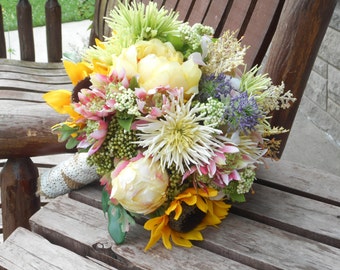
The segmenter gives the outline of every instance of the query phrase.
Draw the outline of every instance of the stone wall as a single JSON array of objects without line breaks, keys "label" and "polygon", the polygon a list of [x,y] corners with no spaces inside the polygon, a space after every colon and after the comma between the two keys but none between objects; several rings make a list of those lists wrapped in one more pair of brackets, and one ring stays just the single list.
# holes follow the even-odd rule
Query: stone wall
[{"label": "stone wall", "polygon": [[338,2],[322,44],[312,71],[299,108],[300,112],[304,114],[320,129],[328,134],[331,140],[333,140],[340,148],[340,0]]}]

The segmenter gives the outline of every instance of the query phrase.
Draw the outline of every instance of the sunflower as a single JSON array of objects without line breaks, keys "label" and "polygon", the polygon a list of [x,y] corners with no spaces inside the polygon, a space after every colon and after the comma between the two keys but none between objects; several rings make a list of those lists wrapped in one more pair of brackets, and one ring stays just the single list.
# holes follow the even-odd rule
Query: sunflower
[{"label": "sunflower", "polygon": [[210,188],[201,189],[189,188],[176,197],[162,216],[156,217],[149,220],[145,223],[144,228],[151,231],[150,239],[145,249],[148,250],[161,238],[165,247],[170,250],[172,247],[170,240],[170,236],[174,244],[185,247],[192,247],[191,240],[203,240],[203,237],[200,231],[211,225],[216,225],[221,223],[221,220],[225,218],[231,205],[225,203],[221,200],[212,200],[213,197],[217,196],[218,192],[217,190]]}]

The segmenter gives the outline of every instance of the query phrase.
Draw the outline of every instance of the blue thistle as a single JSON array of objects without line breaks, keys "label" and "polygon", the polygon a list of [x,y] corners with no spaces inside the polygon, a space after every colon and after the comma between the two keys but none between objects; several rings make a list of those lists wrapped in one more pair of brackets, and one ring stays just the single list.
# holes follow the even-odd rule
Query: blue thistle
[{"label": "blue thistle", "polygon": [[237,95],[230,98],[230,104],[226,107],[224,115],[225,119],[226,119],[229,131],[232,132],[238,130],[242,131],[247,134],[249,131],[254,130],[256,125],[258,124],[258,120],[262,117],[261,113],[253,96],[249,98],[247,92],[242,92]]},{"label": "blue thistle", "polygon": [[235,81],[236,79],[224,74],[220,74],[217,76],[213,75],[203,75],[200,81],[199,86],[199,92],[195,99],[199,100],[201,102],[206,102],[209,97],[212,97],[218,99],[218,100],[223,102],[230,94],[231,90],[238,90],[235,86]]}]

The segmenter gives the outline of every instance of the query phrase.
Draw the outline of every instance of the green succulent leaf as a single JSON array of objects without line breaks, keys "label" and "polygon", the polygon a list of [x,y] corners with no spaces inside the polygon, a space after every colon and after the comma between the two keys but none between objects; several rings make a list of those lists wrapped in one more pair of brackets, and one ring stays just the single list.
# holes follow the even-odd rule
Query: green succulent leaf
[{"label": "green succulent leaf", "polygon": [[108,230],[110,235],[117,245],[118,244],[122,244],[125,239],[126,233],[127,232],[122,230],[121,222],[122,210],[125,210],[119,205],[110,205],[108,211]]},{"label": "green succulent leaf", "polygon": [[103,187],[102,194],[102,200],[101,198],[102,209],[105,215],[108,212],[109,206],[110,197],[108,191],[104,188]]},{"label": "green succulent leaf", "polygon": [[125,119],[119,118],[118,121],[119,125],[127,131],[131,130],[130,129],[134,118],[132,117],[130,117]]},{"label": "green succulent leaf", "polygon": [[72,149],[77,146],[79,142],[76,138],[70,137],[66,144],[66,149]]}]

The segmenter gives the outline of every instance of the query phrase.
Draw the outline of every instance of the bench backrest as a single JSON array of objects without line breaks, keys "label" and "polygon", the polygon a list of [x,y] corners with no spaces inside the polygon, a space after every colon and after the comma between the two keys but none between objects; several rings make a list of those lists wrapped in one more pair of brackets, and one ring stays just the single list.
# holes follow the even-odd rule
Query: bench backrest
[{"label": "bench backrest", "polygon": [[[187,21],[191,24],[199,22],[214,27],[217,37],[226,30],[237,31],[239,38],[243,38],[242,43],[250,47],[247,51],[245,62],[249,68],[262,64],[264,73],[268,73],[276,85],[284,81],[287,90],[291,90],[297,100],[288,110],[281,110],[274,113],[271,123],[276,126],[282,126],[287,129],[291,129],[296,113],[320,46],[336,4],[337,0],[203,0],[153,0],[160,5],[180,12],[180,20]],[[110,30],[102,18],[107,17],[118,0],[98,0],[96,4],[95,14],[91,36],[92,44],[95,37],[100,39],[104,36],[110,36]],[[285,133],[277,136],[281,143],[279,157],[281,157],[290,133]],[[147,3],[147,0],[141,0],[141,2]]]},{"label": "bench backrest", "polygon": [[[246,62],[249,68],[266,60],[263,66],[263,72],[268,73],[276,85],[284,81],[287,90],[291,90],[298,100],[287,110],[281,110],[273,113],[272,124],[276,126],[284,126],[287,130],[291,128],[314,62],[336,4],[337,0],[241,0],[155,0],[158,4],[180,12],[180,19],[193,23],[200,22],[215,27],[217,36],[226,29],[237,31],[239,38],[244,37],[241,42],[250,46],[246,56]],[[46,11],[47,30],[49,53],[49,59],[55,61],[61,59],[60,16],[60,6],[57,0],[48,0],[45,5]],[[34,60],[34,50],[30,44],[31,36],[31,21],[27,19],[31,12],[31,8],[28,0],[19,0],[17,5],[18,15],[18,21],[26,22],[19,29],[19,34],[23,51],[21,53],[25,60]],[[109,12],[116,4],[118,0],[97,0],[90,43],[97,37],[109,36],[110,32],[103,18],[108,16]],[[10,144],[7,140],[7,150],[0,150],[0,158],[20,157],[20,151],[27,156],[31,150],[33,156],[38,154],[33,149],[16,149],[17,143]],[[45,140],[41,139],[41,146],[39,139],[33,142],[38,149],[43,149],[38,153],[54,154],[47,149],[44,153],[45,142],[52,139]],[[285,133],[278,136],[281,141],[280,157],[287,141],[289,133]],[[25,146],[25,140],[32,140],[24,136],[22,143]],[[41,136],[55,136],[46,132]],[[49,147],[49,149],[62,149],[62,147]],[[25,91],[24,84],[20,89]],[[53,139],[57,145],[57,139]]]},{"label": "bench backrest", "polygon": [[[61,62],[62,54],[62,46],[61,23],[61,8],[57,0],[47,0],[45,4],[46,26],[46,38],[47,46],[48,62]],[[16,7],[18,31],[20,46],[20,59],[26,61],[35,61],[35,57],[34,40],[32,24],[32,8],[29,0],[19,0]],[[4,31],[3,18],[1,4],[0,7],[0,58],[6,58],[7,54]]]}]

